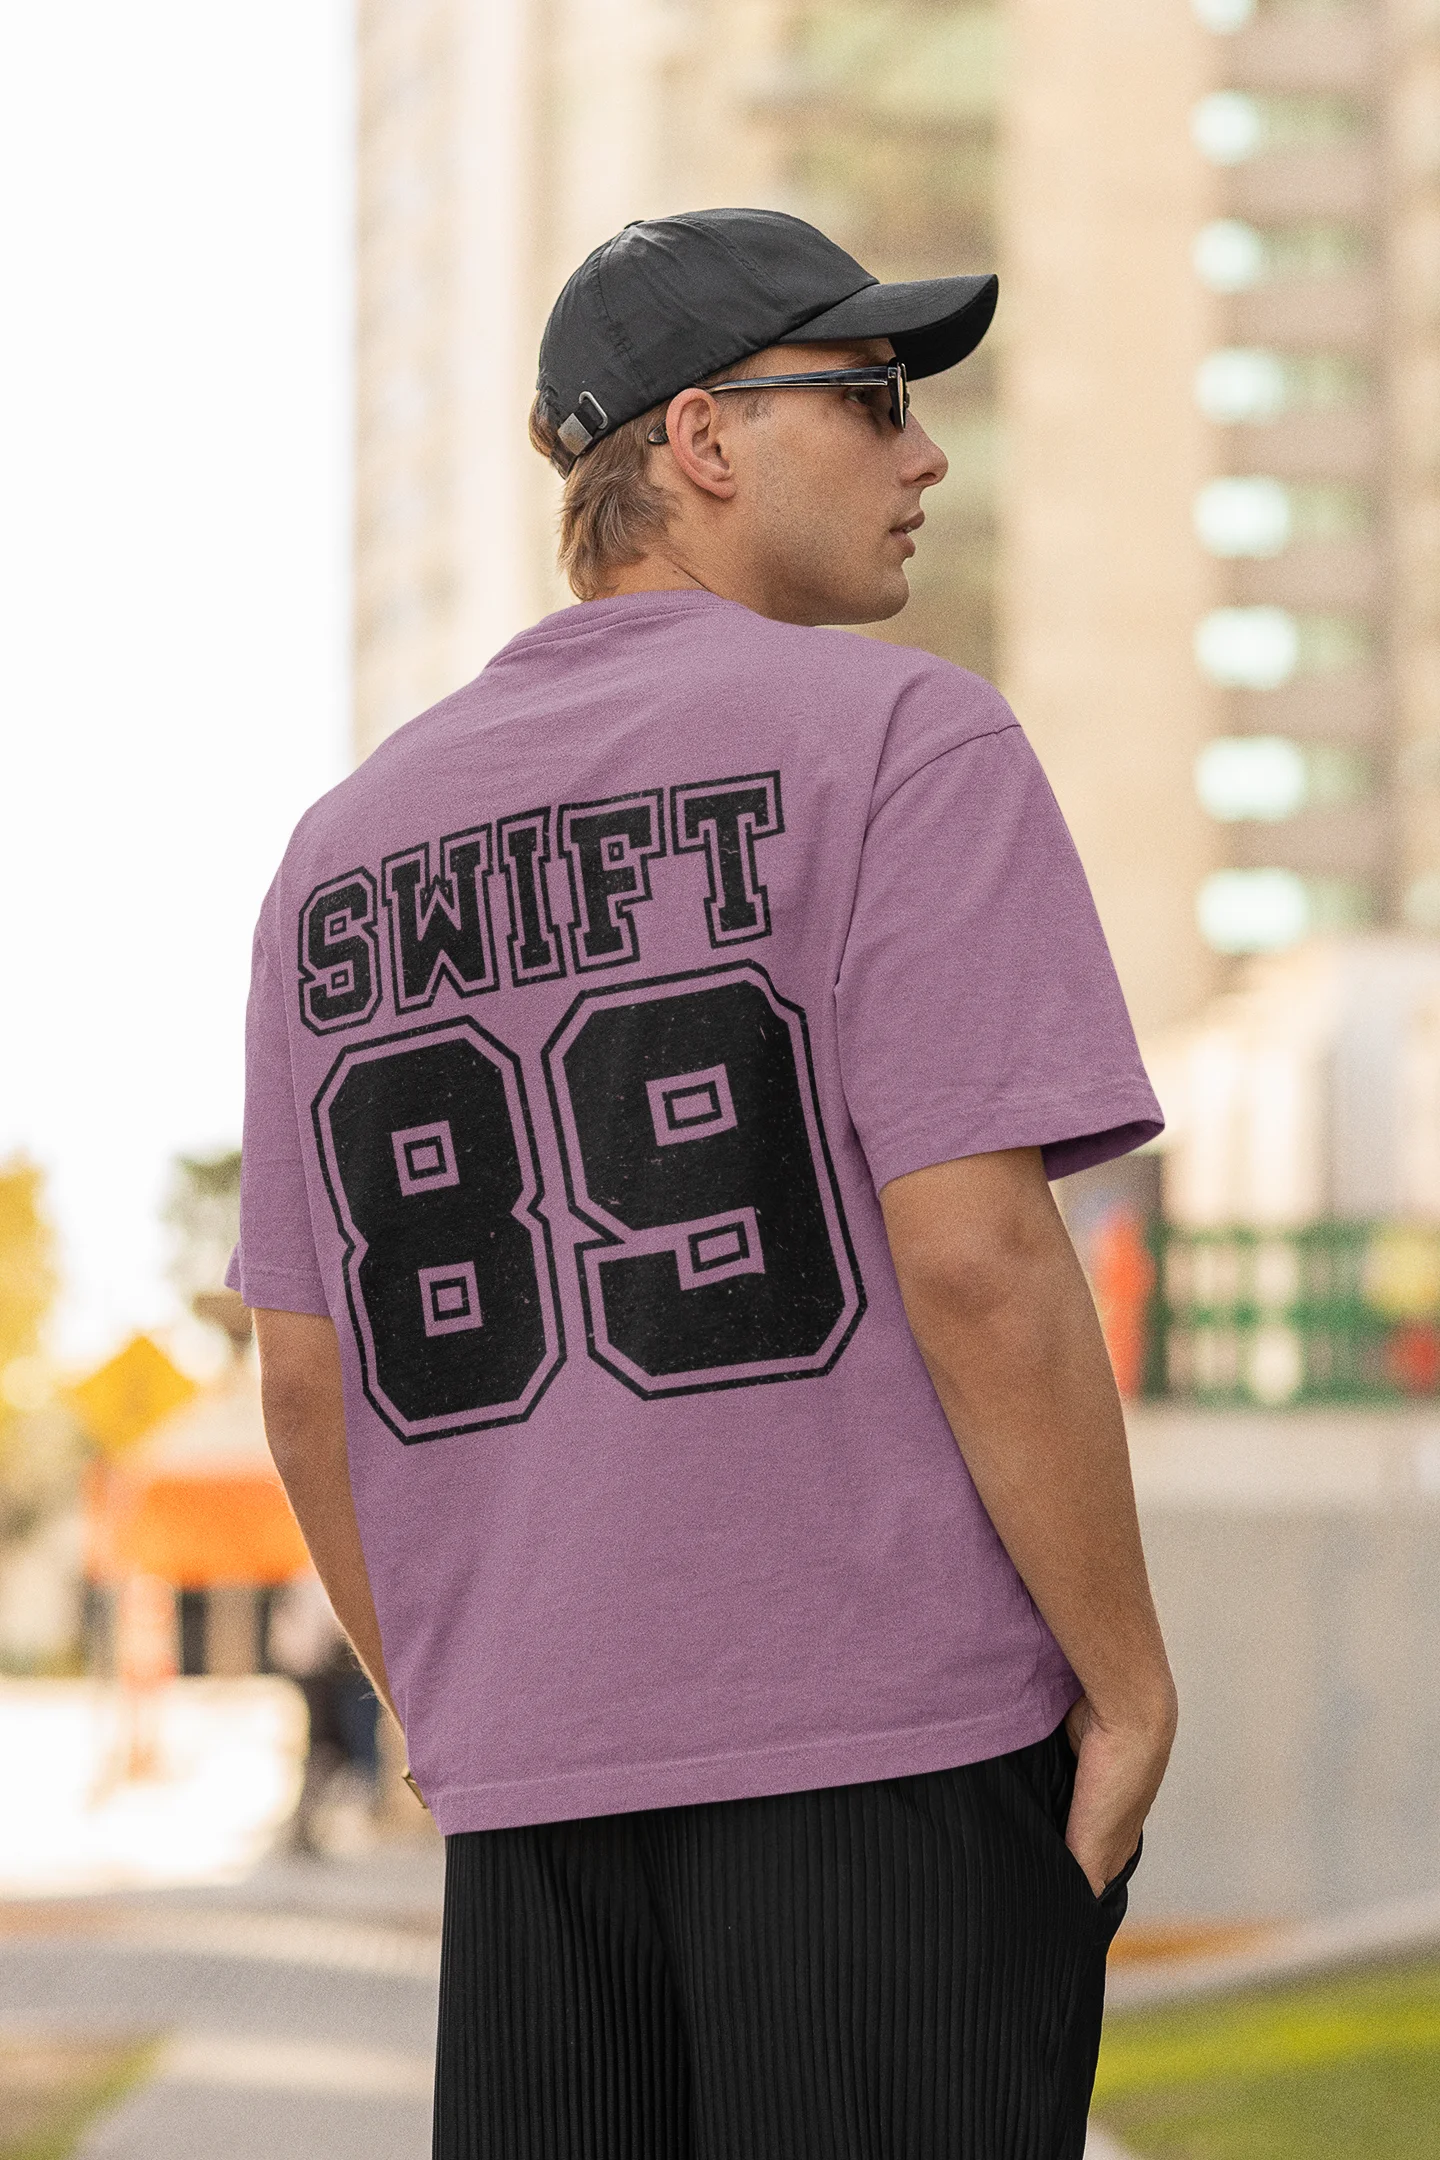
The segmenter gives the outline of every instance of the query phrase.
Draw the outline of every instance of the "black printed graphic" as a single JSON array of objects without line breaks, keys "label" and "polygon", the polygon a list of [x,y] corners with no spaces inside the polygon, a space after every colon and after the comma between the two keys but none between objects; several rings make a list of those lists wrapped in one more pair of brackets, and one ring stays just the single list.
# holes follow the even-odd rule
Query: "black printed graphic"
[{"label": "black printed graphic", "polygon": [[382,889],[389,921],[395,1006],[401,1011],[430,1006],[445,979],[462,995],[475,995],[497,987],[494,945],[485,880],[491,866],[491,833],[487,824],[447,837],[440,844],[440,874],[432,880],[430,848],[426,843],[386,858],[382,867]]},{"label": "black printed graphic", "polygon": [[501,819],[497,828],[497,849],[507,882],[511,929],[507,942],[512,981],[515,985],[563,977],[566,971],[559,932],[552,923],[544,867],[550,859],[548,807]]},{"label": "black printed graphic", "polygon": [[710,889],[706,912],[710,941],[715,948],[769,936],[771,928],[768,895],[756,872],[755,840],[784,832],[778,771],[671,788],[672,839],[676,854],[705,851]]},{"label": "black printed graphic", "polygon": [[361,866],[321,885],[311,895],[301,913],[299,927],[300,1008],[303,1025],[319,1035],[363,1022],[371,1016],[380,1002],[381,989],[376,924],[376,887],[370,872]]},{"label": "black printed graphic", "polygon": [[314,1121],[330,1201],[346,1245],[345,1280],[367,1398],[392,1431],[408,1443],[482,1429],[524,1419],[564,1360],[563,1337],[548,1230],[539,1212],[542,1188],[519,1059],[474,1021],[463,1019],[348,1049],[339,1057],[314,1105]]},{"label": "black printed graphic", "polygon": [[651,898],[649,861],[666,853],[662,793],[658,790],[596,803],[562,806],[559,815],[559,844],[566,858],[575,917],[569,932],[576,972],[623,965],[640,957],[633,910],[637,904]]},{"label": "black printed graphic", "polygon": [[763,969],[739,965],[581,994],[545,1049],[547,1080],[564,1154],[572,1210],[601,1235],[578,1249],[591,1354],[642,1397],[786,1380],[828,1371],[864,1312],[864,1297],[819,1116],[803,1013],[776,993]]}]

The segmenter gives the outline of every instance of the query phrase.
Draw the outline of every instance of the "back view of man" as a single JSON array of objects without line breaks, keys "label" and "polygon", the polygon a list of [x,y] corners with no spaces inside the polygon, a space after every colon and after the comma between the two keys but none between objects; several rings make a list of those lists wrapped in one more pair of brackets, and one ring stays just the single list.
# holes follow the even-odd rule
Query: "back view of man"
[{"label": "back view of man", "polygon": [[561,551],[582,604],[524,631],[471,683],[396,735],[300,823],[256,931],[239,1286],[258,1314],[270,1441],[337,1612],[405,1729],[416,1779],[449,1843],[435,2154],[451,2160],[1079,2160],[1099,2029],[1105,1953],[1173,1731],[1173,1693],[1145,1578],[1118,1407],[1090,1301],[1046,1184],[1160,1129],[1084,879],[1050,793],[1010,712],[989,685],[927,655],[812,626],[882,619],[902,607],[922,496],[946,462],[908,410],[908,380],[960,362],[989,326],[993,279],[883,287],[814,229],[772,212],[712,211],[627,227],[571,278],[547,326],[531,435],[567,475]]}]

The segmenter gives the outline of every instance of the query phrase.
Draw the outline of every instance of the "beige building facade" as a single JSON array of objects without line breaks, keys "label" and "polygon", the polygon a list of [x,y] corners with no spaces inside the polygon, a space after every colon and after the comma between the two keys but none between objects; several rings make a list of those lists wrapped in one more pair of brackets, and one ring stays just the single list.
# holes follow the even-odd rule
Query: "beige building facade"
[{"label": "beige building facade", "polygon": [[[949,7],[926,0],[729,0],[361,0],[359,18],[358,407],[354,642],[357,754],[472,674],[516,629],[569,598],[552,567],[557,482],[524,440],[540,328],[559,285],[590,248],[632,218],[709,204],[757,203],[811,215],[885,278],[994,267],[994,149],[1000,57],[996,6]],[[952,455],[952,473],[917,570],[915,601],[892,633],[993,673],[995,370],[990,351],[955,377],[925,387],[923,413]]]},{"label": "beige building facade", "polygon": [[630,218],[709,203],[761,202],[811,215],[885,278],[1001,267],[1002,311],[976,360],[917,391],[919,409],[952,458],[914,569],[912,607],[878,634],[924,645],[998,679],[1036,742],[1078,840],[1142,1033],[1179,1021],[1226,980],[1230,955],[1280,948],[1315,929],[1401,921],[1440,929],[1440,11],[1432,0],[1064,0],[736,0],[361,0],[355,744],[360,752],[476,670],[518,627],[567,599],[551,561],[558,485],[523,435],[539,332],[554,292],[587,250]]},{"label": "beige building facade", "polygon": [[1419,0],[1129,0],[1097,12],[1062,0],[1013,0],[1003,204],[1009,318],[1004,403],[1010,466],[1004,500],[1002,675],[1043,755],[1080,843],[1142,1031],[1180,1020],[1224,979],[1226,956],[1282,948],[1315,931],[1399,922],[1440,929],[1440,139],[1440,9]]},{"label": "beige building facade", "polygon": [[1214,964],[1195,927],[1194,892],[1220,858],[1221,841],[1194,798],[1193,762],[1215,722],[1192,656],[1193,630],[1216,594],[1215,572],[1190,537],[1191,506],[1212,454],[1191,387],[1209,335],[1206,306],[1189,261],[1189,240],[1211,212],[1214,181],[1188,144],[1188,114],[1206,82],[1206,42],[1181,0],[1123,0],[1098,10],[1065,0],[1014,0],[1001,201],[1006,347],[1001,395],[1006,437],[1001,623],[1003,682],[1046,767],[1079,845],[1137,1022],[1145,1030],[1188,1012],[1210,988]]},{"label": "beige building facade", "polygon": [[663,0],[362,0],[358,10],[359,120],[355,585],[355,740],[358,755],[475,672],[519,628],[568,598],[552,569],[556,479],[526,442],[540,328],[562,280],[592,247],[630,219],[709,201],[775,199],[767,147],[775,128],[749,86],[764,79],[777,11],[760,0],[689,5]]}]

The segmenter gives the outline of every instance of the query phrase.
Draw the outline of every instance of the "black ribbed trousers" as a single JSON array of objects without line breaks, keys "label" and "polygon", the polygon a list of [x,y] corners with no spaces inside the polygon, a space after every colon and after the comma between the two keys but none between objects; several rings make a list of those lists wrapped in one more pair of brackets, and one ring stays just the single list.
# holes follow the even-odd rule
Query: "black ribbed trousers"
[{"label": "black ribbed trousers", "polygon": [[439,2160],[1080,2160],[1100,2030],[1106,1950],[1124,1911],[1129,1870],[1098,1900],[1062,1840],[1075,1768],[1063,1728],[1033,1747],[958,1769],[844,1787],[460,1835],[448,1838],[434,2152]]}]

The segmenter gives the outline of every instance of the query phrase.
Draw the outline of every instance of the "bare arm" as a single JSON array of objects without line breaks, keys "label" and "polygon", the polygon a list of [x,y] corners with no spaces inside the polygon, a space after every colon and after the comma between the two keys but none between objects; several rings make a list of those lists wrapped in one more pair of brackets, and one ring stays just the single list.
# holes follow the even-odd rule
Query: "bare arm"
[{"label": "bare arm", "polygon": [[1066,1841],[1098,1892],[1129,1859],[1164,1772],[1175,1725],[1174,1690],[1144,1564],[1120,1404],[1088,1287],[1049,1190],[1038,1149],[1022,1149],[952,1161],[893,1180],[880,1197],[909,1322],[981,1499],[1025,1583],[1086,1692],[1069,1719],[1079,1759]]},{"label": "bare arm", "polygon": [[349,1476],[339,1352],[335,1328],[328,1318],[275,1310],[257,1310],[255,1318],[261,1365],[263,1414],[269,1446],[313,1560],[339,1620],[382,1701],[395,1714],[384,1663],[380,1633],[363,1554]]}]

